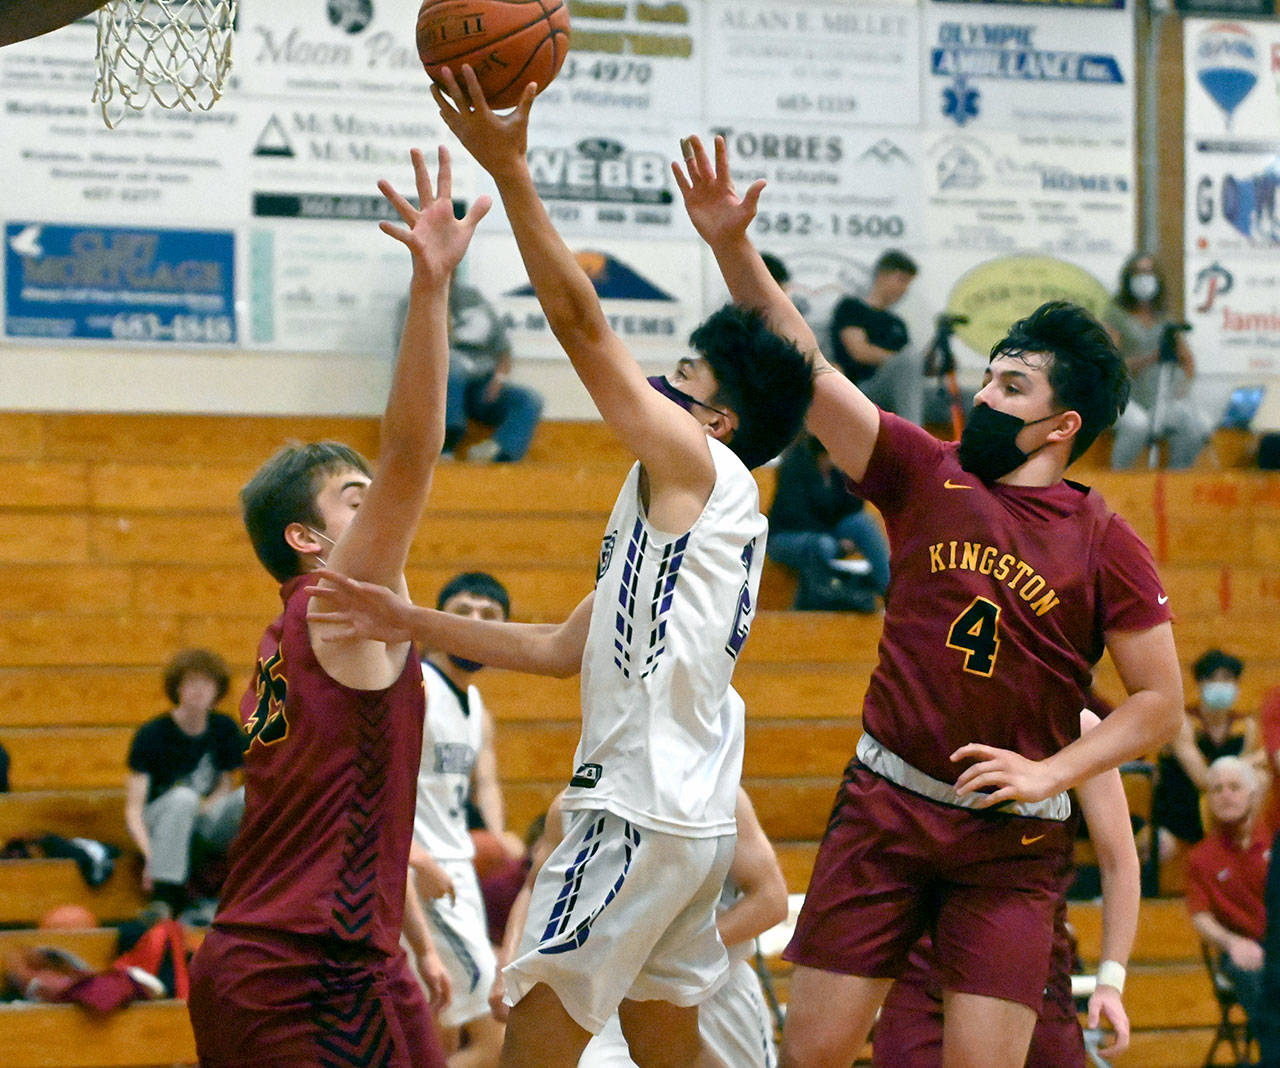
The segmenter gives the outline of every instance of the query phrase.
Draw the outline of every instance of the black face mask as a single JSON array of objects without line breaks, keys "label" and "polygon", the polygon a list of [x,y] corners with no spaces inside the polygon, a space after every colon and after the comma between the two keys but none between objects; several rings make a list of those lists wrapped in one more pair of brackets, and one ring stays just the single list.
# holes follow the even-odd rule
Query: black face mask
[{"label": "black face mask", "polygon": [[1054,413],[1040,419],[1027,422],[1011,414],[980,404],[973,407],[962,434],[957,458],[964,469],[985,481],[995,481],[1014,470],[1043,448],[1047,442],[1028,453],[1023,451],[1016,443],[1017,436],[1022,429],[1057,417],[1060,413]]},{"label": "black face mask", "polygon": [[465,659],[448,653],[448,659],[454,666],[460,670],[472,673],[479,671],[484,666],[481,662]]}]

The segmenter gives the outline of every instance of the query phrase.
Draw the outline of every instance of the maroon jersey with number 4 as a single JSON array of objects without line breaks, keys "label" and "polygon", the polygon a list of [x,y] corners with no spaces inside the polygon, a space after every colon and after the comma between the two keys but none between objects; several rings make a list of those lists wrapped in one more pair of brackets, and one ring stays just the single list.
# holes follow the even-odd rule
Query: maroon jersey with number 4
[{"label": "maroon jersey with number 4", "polygon": [[879,434],[864,479],[850,485],[882,512],[890,540],[892,573],[879,655],[864,704],[863,721],[871,736],[914,767],[941,781],[954,782],[963,768],[948,759],[953,750],[969,742],[986,743],[1041,760],[1076,739],[1092,667],[1104,650],[1104,632],[1144,630],[1171,619],[1170,610],[1148,549],[1124,520],[1108,510],[1098,493],[1066,480],[1044,488],[985,483],[959,466],[956,443],[939,442],[920,427],[882,411]]},{"label": "maroon jersey with number 4", "polygon": [[261,637],[256,677],[240,703],[245,742],[246,810],[234,845],[215,927],[244,931],[253,928],[328,939],[388,954],[398,953],[425,707],[419,658],[411,648],[402,673],[387,690],[355,691],[333,680],[316,661],[307,631],[307,576],[298,576],[281,587],[285,610]]}]

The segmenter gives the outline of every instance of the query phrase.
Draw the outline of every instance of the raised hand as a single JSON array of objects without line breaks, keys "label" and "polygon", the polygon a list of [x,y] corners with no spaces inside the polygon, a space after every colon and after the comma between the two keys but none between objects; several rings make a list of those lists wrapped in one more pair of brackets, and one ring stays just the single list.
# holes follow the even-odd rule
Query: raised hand
[{"label": "raised hand", "polygon": [[[307,592],[312,598],[308,608],[308,621],[334,624],[325,634],[326,640],[368,639],[391,644],[409,641],[412,637],[406,618],[411,605],[385,586],[356,580],[342,574],[324,569],[311,572],[312,585],[307,586]],[[330,585],[318,586],[320,579],[326,580]]]},{"label": "raised hand", "polygon": [[432,82],[432,93],[439,107],[442,119],[480,165],[495,178],[504,172],[525,165],[529,113],[538,88],[536,83],[528,83],[515,109],[498,115],[487,104],[473,70],[468,64],[462,64],[460,81],[450,68],[443,68],[439,75],[445,86]]},{"label": "raised hand", "polygon": [[691,136],[681,141],[684,167],[673,161],[672,170],[690,218],[699,235],[713,248],[724,238],[743,235],[756,213],[759,197],[766,184],[764,179],[757,179],[740,198],[734,187],[730,171],[726,144],[722,136],[716,136],[714,144],[715,159],[713,164],[698,136]]},{"label": "raised hand", "polygon": [[410,151],[420,208],[416,208],[385,179],[377,183],[380,190],[396,211],[404,227],[385,220],[379,224],[382,231],[408,247],[413,257],[415,279],[435,283],[447,281],[465,253],[477,225],[491,207],[491,200],[488,196],[477,197],[462,220],[455,219],[452,205],[451,166],[448,151],[442,144],[438,150],[438,173],[434,192],[429,170],[422,152],[415,148]]}]

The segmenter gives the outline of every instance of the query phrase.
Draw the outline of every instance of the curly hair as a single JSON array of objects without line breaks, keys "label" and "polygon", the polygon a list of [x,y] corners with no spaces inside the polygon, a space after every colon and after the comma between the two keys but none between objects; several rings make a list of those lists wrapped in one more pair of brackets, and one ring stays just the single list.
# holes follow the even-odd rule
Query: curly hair
[{"label": "curly hair", "polygon": [[772,331],[760,312],[727,304],[708,317],[690,336],[690,345],[710,366],[718,386],[712,402],[735,413],[739,423],[727,445],[750,470],[766,463],[780,453],[799,433],[813,395],[812,371],[808,360],[793,342]]},{"label": "curly hair", "polygon": [[215,682],[217,691],[213,704],[220,702],[229,688],[230,676],[226,663],[217,653],[201,648],[184,649],[174,655],[164,669],[163,686],[165,694],[176,707],[179,703],[179,690],[185,677],[190,674],[201,674]]},{"label": "curly hair", "polygon": [[1065,301],[1051,301],[1043,304],[1030,315],[1014,323],[1006,336],[992,348],[991,358],[1002,355],[1018,358],[1042,354],[1050,358],[1047,373],[1055,401],[1066,409],[1075,411],[1081,416],[1081,426],[1072,443],[1069,463],[1085,452],[1102,431],[1114,424],[1128,402],[1130,382],[1125,364],[1107,330],[1084,307]]}]

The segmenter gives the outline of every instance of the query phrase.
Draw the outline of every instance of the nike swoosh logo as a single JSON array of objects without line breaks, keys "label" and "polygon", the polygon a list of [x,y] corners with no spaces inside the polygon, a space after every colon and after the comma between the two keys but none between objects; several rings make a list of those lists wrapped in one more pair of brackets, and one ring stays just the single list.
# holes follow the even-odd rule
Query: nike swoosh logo
[{"label": "nike swoosh logo", "polygon": [[1024,835],[1021,838],[1021,844],[1024,846],[1028,846],[1043,839],[1047,835],[1042,834],[1037,836],[1031,837]]},{"label": "nike swoosh logo", "polygon": [[969,485],[953,483],[948,477],[944,482],[944,488],[953,490],[962,489],[972,489],[973,487]]},{"label": "nike swoosh logo", "polygon": [[1163,605],[1169,600],[1168,595],[1158,595],[1157,600],[1158,604]]}]

